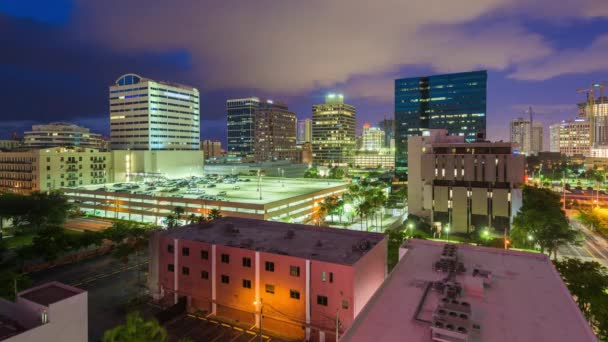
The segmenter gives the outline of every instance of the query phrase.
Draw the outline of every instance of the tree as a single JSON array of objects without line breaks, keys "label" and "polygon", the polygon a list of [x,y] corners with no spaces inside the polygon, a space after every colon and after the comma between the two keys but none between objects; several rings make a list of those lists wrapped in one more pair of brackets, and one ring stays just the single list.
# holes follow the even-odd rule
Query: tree
[{"label": "tree", "polygon": [[167,227],[168,228],[173,228],[177,226],[178,224],[178,220],[175,215],[171,214],[167,215],[163,221],[163,222]]},{"label": "tree", "polygon": [[24,275],[17,273],[12,270],[4,270],[0,272],[0,297],[9,300],[14,300],[17,293],[26,289],[30,287],[32,283],[31,279]]},{"label": "tree", "polygon": [[176,218],[178,222],[182,219],[182,215],[184,214],[185,210],[183,207],[177,206],[173,209],[173,214]]},{"label": "tree", "polygon": [[45,260],[50,261],[55,260],[67,251],[74,249],[74,247],[80,247],[76,237],[74,237],[65,233],[63,227],[53,226],[49,226],[39,231],[39,233],[32,239],[32,245],[28,247],[38,255],[42,256]]},{"label": "tree", "polygon": [[513,221],[513,228],[510,233],[510,235],[515,245],[521,247],[529,247],[530,241],[533,241],[539,245],[542,253],[547,251],[550,255],[552,251],[557,259],[557,250],[559,246],[571,243],[578,243],[579,239],[579,233],[571,227],[565,213],[561,208],[559,195],[548,189],[542,189],[526,186],[523,191],[523,204]]},{"label": "tree", "polygon": [[51,192],[47,193],[37,192],[33,192],[29,195],[25,195],[10,193],[4,193],[0,195],[0,218],[8,218],[12,220],[13,226],[21,230],[30,229],[34,231],[38,231],[47,226],[53,225],[60,226],[64,224],[70,212],[73,208],[65,195],[59,192]]},{"label": "tree", "polygon": [[311,167],[307,169],[304,174],[304,178],[319,178],[318,172],[318,168],[316,167]]},{"label": "tree", "polygon": [[165,342],[169,341],[168,332],[155,320],[146,320],[137,312],[132,312],[127,315],[125,323],[109,330],[105,331],[102,341],[105,342]]},{"label": "tree", "polygon": [[219,209],[213,208],[215,209],[211,209],[210,213],[209,211],[208,219],[211,220],[216,220],[222,217],[221,211]]},{"label": "tree", "polygon": [[593,328],[597,336],[600,341],[608,341],[608,305],[608,270],[596,261],[584,261],[572,258],[565,258],[560,261],[555,261],[555,265],[560,274],[581,310]]},{"label": "tree", "polygon": [[198,218],[196,214],[192,213],[188,216],[187,220],[187,224],[194,224],[198,223]]}]

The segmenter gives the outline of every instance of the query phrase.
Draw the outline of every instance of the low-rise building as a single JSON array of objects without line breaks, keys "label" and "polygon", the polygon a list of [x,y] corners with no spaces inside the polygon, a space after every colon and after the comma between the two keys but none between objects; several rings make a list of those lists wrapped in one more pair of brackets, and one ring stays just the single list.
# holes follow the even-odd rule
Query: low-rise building
[{"label": "low-rise building", "polygon": [[80,342],[88,340],[88,298],[86,291],[57,282],[50,282],[18,293],[14,303],[0,298],[0,340],[10,342],[20,342],[45,341],[49,340],[67,342]]},{"label": "low-rise building", "polygon": [[484,228],[496,229],[501,232],[509,228],[513,218],[521,206],[522,192],[520,185],[524,183],[525,169],[525,160],[523,155],[516,154],[511,143],[497,142],[481,142],[465,143],[463,136],[448,136],[446,130],[430,130],[422,136],[410,137],[408,143],[409,168],[408,183],[408,204],[410,213],[429,218],[438,233],[448,227],[452,232],[467,233]]},{"label": "low-rise building", "polygon": [[11,139],[9,140],[0,140],[0,150],[3,151],[8,151],[19,148],[22,144],[21,140],[17,140]]},{"label": "low-rise building", "polygon": [[24,132],[23,145],[27,148],[38,148],[61,147],[71,146],[96,149],[98,150],[102,149],[102,139],[100,134],[93,133],[87,128],[78,126],[74,124],[58,122],[40,125],[33,125],[31,131]]},{"label": "low-rise building", "polygon": [[220,141],[204,140],[202,141],[201,142],[201,148],[204,152],[204,156],[207,160],[207,158],[212,158],[217,157],[222,155],[222,148],[221,143]]},{"label": "low-rise building", "polygon": [[523,341],[591,342],[598,341],[549,258],[542,254],[473,246],[466,244],[455,245],[425,240],[409,240],[400,251],[401,259],[383,285],[367,303],[341,341],[346,342],[367,342],[371,341],[394,342],[402,341],[421,342],[433,341],[450,342],[485,341],[500,342]]},{"label": "low-rise building", "polygon": [[149,286],[152,297],[176,303],[183,297],[190,311],[201,311],[218,316],[251,321],[245,322],[260,326],[260,311],[264,311],[262,322],[264,330],[278,332],[282,335],[310,341],[336,340],[335,332],[341,333],[349,328],[359,313],[385,279],[386,271],[387,243],[384,234],[247,219],[224,218],[210,222],[157,232],[150,240]]},{"label": "low-rise building", "polygon": [[113,181],[113,173],[110,167],[112,161],[111,152],[100,152],[96,149],[75,147],[55,147],[44,149],[35,149],[20,151],[0,152],[0,190],[22,193],[28,193],[32,191],[42,191],[57,190],[63,187],[105,183]]}]

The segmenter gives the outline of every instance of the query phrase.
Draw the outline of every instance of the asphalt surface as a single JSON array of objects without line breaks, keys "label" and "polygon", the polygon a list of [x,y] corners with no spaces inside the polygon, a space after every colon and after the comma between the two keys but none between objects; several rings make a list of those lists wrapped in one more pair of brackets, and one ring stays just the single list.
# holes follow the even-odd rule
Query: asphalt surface
[{"label": "asphalt surface", "polygon": [[568,245],[560,247],[558,251],[558,257],[573,257],[588,261],[596,261],[608,268],[608,241],[598,234],[593,232],[588,229],[581,223],[577,220],[571,217],[570,221],[573,227],[578,230],[583,234],[584,240],[582,246]]},{"label": "asphalt surface", "polygon": [[[139,277],[144,280],[147,267],[147,261],[144,255],[137,260],[133,260],[127,265],[117,260],[110,255],[104,255],[73,264],[57,267],[34,273],[28,275],[36,285],[52,281],[59,281],[86,290],[88,294],[89,341],[99,341],[106,330],[123,323],[126,312],[123,305],[130,299],[144,293],[143,287],[138,286],[138,267],[143,269]],[[155,309],[144,305],[141,309],[145,317]]]}]

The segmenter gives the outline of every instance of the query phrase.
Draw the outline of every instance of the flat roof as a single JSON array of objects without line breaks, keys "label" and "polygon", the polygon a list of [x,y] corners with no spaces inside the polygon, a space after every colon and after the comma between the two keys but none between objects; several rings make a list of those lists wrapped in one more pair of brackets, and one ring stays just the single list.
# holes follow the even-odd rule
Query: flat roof
[{"label": "flat roof", "polygon": [[[212,187],[208,187],[209,184],[197,184],[197,188],[202,192],[195,194],[186,194],[194,188],[183,187],[175,192],[168,192],[176,186],[162,186],[156,185],[151,198],[160,197],[173,198],[177,201],[182,198],[187,199],[197,199],[204,195],[216,196],[220,198],[203,200],[200,202],[226,202],[256,204],[263,205],[296,197],[309,195],[322,191],[334,189],[337,191],[347,186],[347,182],[336,180],[299,179],[274,177],[262,177],[261,183],[262,191],[262,200],[259,195],[257,177],[239,176],[239,181],[235,183],[217,183]],[[104,188],[108,190],[120,190],[125,188],[113,186],[118,183],[95,184],[64,188],[68,192],[83,190],[94,191],[99,194],[115,195],[119,197],[128,197],[128,194],[118,192],[98,190]],[[140,187],[133,192],[145,191],[149,187],[142,182],[133,182],[127,183],[123,182],[119,184],[134,184]],[[180,179],[172,179],[169,181],[176,181]]]},{"label": "flat roof", "polygon": [[84,292],[85,291],[56,282],[51,283],[45,284],[19,293],[19,297],[47,307],[51,304],[58,302]]},{"label": "flat roof", "polygon": [[231,217],[224,217],[217,220],[201,224],[189,225],[168,230],[161,233],[172,238],[230,246],[265,252],[346,265],[351,265],[355,263],[378,243],[384,239],[385,234],[315,226]]},{"label": "flat roof", "polygon": [[[470,321],[479,326],[479,331],[472,331],[469,341],[579,341],[597,341],[589,326],[547,255],[458,244],[456,252],[466,271],[455,276],[455,280],[462,284],[463,294],[459,299],[470,304]],[[444,295],[432,288],[423,299],[428,283],[440,281],[446,277],[446,273],[434,271],[433,266],[443,252],[445,243],[422,240],[411,240],[405,245],[406,253],[381,287],[363,309],[342,340],[350,342],[366,341],[431,341],[431,322],[435,311]],[[492,282],[484,287],[481,278],[472,276],[473,269],[492,271]],[[419,318],[427,323],[414,318],[420,305]]]}]

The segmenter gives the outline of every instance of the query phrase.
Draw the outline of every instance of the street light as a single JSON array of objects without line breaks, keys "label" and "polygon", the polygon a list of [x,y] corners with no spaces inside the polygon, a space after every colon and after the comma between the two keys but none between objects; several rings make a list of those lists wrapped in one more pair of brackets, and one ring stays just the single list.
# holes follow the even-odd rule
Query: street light
[{"label": "street light", "polygon": [[263,300],[261,297],[259,303],[256,301],[253,302],[253,304],[257,306],[258,304],[260,307],[260,319],[259,323],[260,335],[260,342],[263,342],[262,322],[263,318],[263,309],[264,307]]},{"label": "street light", "polygon": [[413,234],[414,224],[410,222],[407,226],[407,227],[410,231],[410,236],[414,235]]},{"label": "street light", "polygon": [[449,241],[449,236],[450,228],[448,224],[445,229],[446,234],[447,236],[447,240],[449,243],[450,239]]}]

